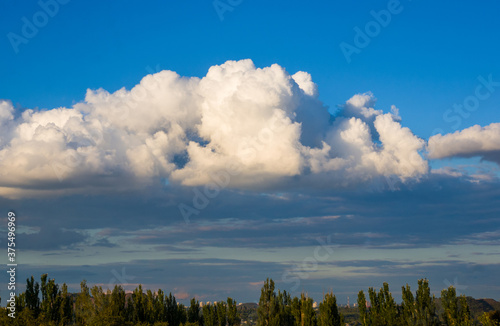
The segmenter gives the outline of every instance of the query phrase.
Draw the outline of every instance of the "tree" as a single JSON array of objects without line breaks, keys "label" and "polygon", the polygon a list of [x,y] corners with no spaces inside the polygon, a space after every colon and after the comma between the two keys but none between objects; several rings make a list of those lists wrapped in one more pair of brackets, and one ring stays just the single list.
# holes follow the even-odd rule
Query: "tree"
[{"label": "tree", "polygon": [[83,280],[80,285],[81,285],[81,290],[76,299],[75,308],[75,316],[77,325],[87,325],[93,316],[94,315],[94,311],[91,299],[90,292],[85,280]]},{"label": "tree", "polygon": [[227,307],[225,302],[221,301],[220,301],[216,303],[217,311],[218,326],[226,326],[227,312]]},{"label": "tree", "polygon": [[461,295],[459,299],[459,321],[461,326],[472,326],[473,322],[471,318],[471,315],[465,295]]},{"label": "tree", "polygon": [[60,300],[58,300],[58,285],[56,284],[54,279],[48,279],[48,274],[43,274],[41,277],[41,289],[42,297],[41,306],[41,310],[45,317],[50,320],[55,322],[57,324],[59,320],[59,310]]},{"label": "tree", "polygon": [[279,322],[279,326],[294,326],[294,319],[292,311],[292,300],[290,294],[285,291],[279,291],[276,300],[276,305],[278,310]]},{"label": "tree", "polygon": [[366,309],[366,299],[362,290],[358,295],[358,302],[361,321],[362,325],[382,326],[387,325],[396,325],[398,322],[398,308],[389,290],[388,284],[384,282],[382,287],[378,293],[376,290],[370,287],[368,291],[371,306],[369,310]]},{"label": "tree", "polygon": [[435,299],[434,294],[431,298],[429,283],[427,279],[420,279],[418,282],[418,289],[416,293],[416,297],[415,301],[416,307],[416,319],[424,325],[432,326],[439,325],[439,319],[436,310]]},{"label": "tree", "polygon": [[145,317],[146,321],[150,324],[152,324],[156,321],[160,321],[159,317],[160,311],[155,310],[156,306],[157,298],[149,288],[146,292],[145,301]]},{"label": "tree", "polygon": [[178,307],[178,317],[180,324],[185,324],[187,321],[187,312],[186,308],[183,304],[179,304]]},{"label": "tree", "polygon": [[71,296],[68,294],[68,290],[67,286],[64,282],[63,284],[59,295],[61,302],[59,306],[59,319],[62,325],[67,325],[71,323],[73,319],[73,304]]},{"label": "tree", "polygon": [[[89,325],[96,326],[120,326],[125,325],[125,318],[122,317],[119,312],[115,314],[115,309],[112,302],[113,298],[113,292],[108,289],[105,293],[101,286],[94,286],[91,290],[94,308],[94,316],[90,319]],[[124,307],[120,310],[124,311]]]},{"label": "tree", "polygon": [[441,299],[444,310],[442,316],[444,321],[447,326],[456,325],[458,320],[458,308],[456,296],[456,292],[455,287],[451,286],[447,289],[443,289],[441,293]]},{"label": "tree", "polygon": [[192,298],[190,302],[190,307],[188,308],[187,317],[188,322],[193,323],[200,324],[200,312],[199,301],[198,301],[194,298]]},{"label": "tree", "polygon": [[397,320],[398,314],[397,305],[389,290],[389,286],[388,283],[384,282],[382,287],[379,292],[379,302],[381,305],[382,325],[397,325]]},{"label": "tree", "polygon": [[500,311],[498,310],[494,310],[496,311],[485,312],[479,317],[479,321],[484,325],[482,326],[500,326]]},{"label": "tree", "polygon": [[121,286],[117,285],[116,284],[111,293],[109,302],[111,314],[114,316],[116,316],[118,320],[120,320],[124,321],[127,319],[125,307],[126,299],[126,294],[124,290]]},{"label": "tree", "polygon": [[279,306],[277,303],[277,297],[275,291],[275,285],[273,280],[268,278],[264,284],[261,290],[261,294],[259,302],[258,313],[258,320],[257,322],[259,326],[279,326]]},{"label": "tree", "polygon": [[441,294],[441,298],[444,311],[442,315],[445,324],[449,326],[453,325],[468,326],[472,325],[472,319],[471,321],[470,311],[465,296],[463,295],[458,298],[456,296],[456,290],[452,285],[447,289],[442,290]]},{"label": "tree", "polygon": [[300,298],[296,297],[294,297],[291,302],[291,303],[292,325],[296,326],[300,326],[301,324],[301,309],[302,307]]},{"label": "tree", "polygon": [[142,289],[142,285],[140,283],[138,287],[138,288],[135,289],[132,294],[133,310],[133,321],[136,322],[145,322],[146,320],[146,311],[144,294]]},{"label": "tree", "polygon": [[187,318],[185,309],[184,305],[178,305],[174,296],[169,292],[169,297],[165,296],[166,315],[168,324],[170,326],[178,326],[182,323],[185,323]]},{"label": "tree", "polygon": [[377,291],[373,288],[371,286],[368,290],[369,297],[370,303],[370,308],[368,311],[367,315],[369,323],[368,325],[378,326],[383,324],[382,315],[381,311],[382,305],[379,301],[381,298],[377,295]]},{"label": "tree", "polygon": [[240,325],[241,320],[239,314],[237,310],[236,301],[229,297],[227,299],[227,322],[228,326],[231,326]]},{"label": "tree", "polygon": [[208,304],[202,307],[204,324],[206,326],[217,326],[218,324],[218,317],[216,309],[216,305],[212,305]]},{"label": "tree", "polygon": [[400,319],[400,324],[403,326],[412,326],[416,324],[417,319],[417,315],[415,299],[409,285],[405,284],[407,285],[402,287],[402,299]]},{"label": "tree", "polygon": [[[40,311],[39,287],[39,285],[37,281],[35,284],[34,278],[35,277],[31,276],[31,279],[27,279],[27,284],[25,294],[25,298],[26,308],[30,309],[33,313],[33,314],[36,319]],[[19,311],[21,310],[16,310]]]},{"label": "tree", "polygon": [[316,324],[316,314],[313,308],[313,299],[308,297],[305,293],[301,293],[301,321],[300,325],[303,326],[315,326]]},{"label": "tree", "polygon": [[155,304],[155,314],[158,321],[165,322],[167,321],[167,312],[166,308],[165,293],[160,288],[157,293],[157,298]]},{"label": "tree", "polygon": [[366,306],[367,304],[365,295],[363,291],[361,289],[358,294],[357,305],[358,303],[358,308],[360,316],[360,321],[362,325],[363,326],[365,326],[369,325],[368,320],[367,308]]},{"label": "tree", "polygon": [[322,301],[319,306],[320,315],[319,320],[319,326],[344,326],[343,316],[339,313],[335,295],[331,292],[325,295]]},{"label": "tree", "polygon": [[107,299],[105,294],[103,291],[102,287],[95,285],[95,286],[91,288],[90,292],[93,300],[94,314],[96,316],[102,315],[106,308],[107,304]]}]

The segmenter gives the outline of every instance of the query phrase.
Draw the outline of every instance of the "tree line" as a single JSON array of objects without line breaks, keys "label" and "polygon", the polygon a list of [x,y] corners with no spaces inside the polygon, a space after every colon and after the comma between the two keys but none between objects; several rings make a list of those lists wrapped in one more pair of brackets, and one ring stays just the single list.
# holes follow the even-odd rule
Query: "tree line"
[{"label": "tree line", "polygon": [[80,293],[74,295],[69,293],[66,283],[60,286],[53,279],[49,279],[47,274],[42,274],[40,283],[34,281],[33,276],[27,280],[26,291],[15,297],[15,318],[8,317],[10,311],[5,307],[0,314],[0,325],[25,326],[63,326],[67,325],[104,326],[230,326],[240,325],[240,318],[236,308],[237,302],[231,298],[227,298],[227,302],[223,301],[206,305],[201,310],[199,301],[192,297],[189,308],[178,302],[172,293],[166,294],[160,288],[155,294],[150,290],[144,291],[141,284],[129,296],[121,286],[117,285],[111,290],[104,291],[100,285],[89,288],[85,280],[80,283]]},{"label": "tree line", "polygon": [[[241,318],[238,312],[236,301],[231,298],[201,307],[196,299],[192,298],[188,307],[178,303],[172,293],[166,294],[161,289],[156,292],[149,290],[144,291],[141,284],[128,296],[122,287],[117,285],[111,290],[104,291],[99,285],[89,288],[85,280],[80,283],[80,293],[70,294],[66,284],[59,286],[54,279],[49,279],[47,274],[42,274],[40,282],[35,282],[33,276],[27,280],[26,291],[15,296],[16,319],[9,317],[7,308],[0,308],[0,325],[61,326],[69,325],[116,326],[228,326],[241,325]],[[418,283],[418,288],[414,294],[408,284],[402,287],[402,304],[396,303],[386,282],[379,290],[368,288],[368,298],[363,290],[359,291],[357,300],[359,319],[355,324],[365,326],[412,326],[416,325],[429,326],[471,326],[475,325],[500,326],[500,311],[485,312],[477,321],[473,320],[465,295],[458,296],[454,287],[442,290],[440,300],[440,310],[437,309],[437,299],[431,294],[428,279],[420,279]],[[325,294],[318,307],[314,307],[313,300],[306,293],[293,297],[285,291],[275,290],[275,282],[269,278],[263,284],[257,312],[257,326],[346,326],[345,319],[337,304],[336,296],[331,292]]]},{"label": "tree line", "polygon": [[[368,301],[363,290],[359,291],[357,301],[359,316],[358,325],[367,326],[470,326],[476,325],[491,326],[500,326],[500,311],[485,312],[477,322],[473,320],[465,295],[457,296],[454,286],[442,290],[440,299],[442,312],[438,313],[435,296],[431,295],[428,279],[420,279],[418,283],[418,288],[414,296],[408,284],[402,287],[402,303],[398,305],[390,292],[388,283],[384,283],[378,292],[375,288],[368,288]],[[345,317],[339,312],[335,295],[331,292],[325,294],[323,300],[319,305],[319,309],[315,310],[313,306],[313,300],[304,293],[299,297],[291,298],[290,294],[285,291],[276,293],[273,280],[267,279],[262,288],[258,311],[258,326],[346,326]]]},{"label": "tree line", "polygon": [[335,295],[331,292],[326,294],[319,306],[319,316],[313,306],[313,299],[309,297],[304,293],[301,294],[300,298],[296,297],[292,299],[290,294],[285,291],[276,293],[275,290],[275,282],[271,279],[267,279],[262,288],[257,312],[258,314],[258,325],[263,326],[307,326],[326,325],[331,326],[344,325],[344,317],[339,313]]}]

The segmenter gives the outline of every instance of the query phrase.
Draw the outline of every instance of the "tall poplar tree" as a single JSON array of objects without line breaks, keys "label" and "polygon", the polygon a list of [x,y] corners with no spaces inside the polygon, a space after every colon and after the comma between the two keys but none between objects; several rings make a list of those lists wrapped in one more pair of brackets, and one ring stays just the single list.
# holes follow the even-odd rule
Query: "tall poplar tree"
[{"label": "tall poplar tree", "polygon": [[339,313],[335,295],[331,292],[325,295],[322,302],[320,303],[319,308],[320,313],[319,318],[319,326],[344,326],[343,316]]}]

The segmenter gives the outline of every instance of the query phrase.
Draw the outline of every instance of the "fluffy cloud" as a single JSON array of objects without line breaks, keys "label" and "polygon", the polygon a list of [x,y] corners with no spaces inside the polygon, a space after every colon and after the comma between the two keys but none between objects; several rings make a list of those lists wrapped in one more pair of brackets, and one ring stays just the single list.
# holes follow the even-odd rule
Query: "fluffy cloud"
[{"label": "fluffy cloud", "polygon": [[331,186],[362,182],[380,176],[394,175],[403,180],[417,178],[428,171],[427,162],[418,154],[426,144],[401,124],[397,109],[392,106],[390,114],[374,108],[376,100],[371,93],[355,95],[344,104],[342,110],[333,118],[318,97],[317,87],[307,72],[297,72],[293,76],[277,64],[263,68],[256,68],[251,60],[242,60],[211,67],[204,78],[185,78],[171,71],[164,71],[144,77],[141,82],[130,90],[121,89],[113,93],[102,90],[88,90],[84,101],[69,108],[56,108],[48,110],[26,110],[16,119],[11,102],[0,101],[0,195],[14,197],[56,193],[83,192],[100,189],[118,190],[144,186],[164,179],[189,186],[210,184],[214,178],[226,178],[230,187],[266,187],[291,177],[316,175],[331,182]]},{"label": "fluffy cloud", "polygon": [[478,156],[490,161],[500,164],[500,123],[493,123],[485,127],[476,125],[461,131],[457,131],[451,134],[441,135],[436,135],[430,138],[428,144],[428,158],[437,159],[453,157],[471,157]]},{"label": "fluffy cloud", "polygon": [[396,175],[403,180],[428,173],[428,165],[418,152],[424,148],[425,142],[417,137],[407,128],[401,126],[396,108],[392,108],[393,112],[384,114],[381,110],[374,110],[375,99],[371,93],[357,94],[347,101],[330,129],[322,150],[311,149],[311,165],[313,172],[320,172],[334,170],[341,170],[354,176],[366,179],[372,178],[377,175],[389,176]]}]

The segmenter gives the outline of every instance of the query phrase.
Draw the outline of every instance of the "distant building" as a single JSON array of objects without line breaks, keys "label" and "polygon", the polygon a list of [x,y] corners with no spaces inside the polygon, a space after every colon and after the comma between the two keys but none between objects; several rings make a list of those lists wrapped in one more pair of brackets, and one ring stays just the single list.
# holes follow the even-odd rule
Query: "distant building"
[{"label": "distant building", "polygon": [[317,302],[313,302],[313,308],[317,308],[318,307],[318,303]]}]

